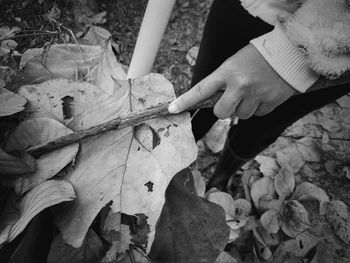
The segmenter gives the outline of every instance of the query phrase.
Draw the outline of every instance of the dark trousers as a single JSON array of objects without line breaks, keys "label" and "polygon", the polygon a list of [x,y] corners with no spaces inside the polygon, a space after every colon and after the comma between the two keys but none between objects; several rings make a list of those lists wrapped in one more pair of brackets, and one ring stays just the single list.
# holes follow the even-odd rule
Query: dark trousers
[{"label": "dark trousers", "polygon": [[[228,58],[234,54],[240,49],[249,44],[249,40],[271,31],[273,27],[259,19],[252,16],[241,6],[239,0],[214,0],[206,24],[196,64],[193,74],[192,85],[193,86],[212,72]],[[309,113],[325,105],[350,92],[350,84],[337,87],[332,87],[293,96],[270,113],[262,117],[254,116],[246,120],[239,120],[238,124],[234,126],[234,130],[231,128],[229,135],[230,144],[233,151],[238,156],[242,158],[252,158],[276,140],[286,128],[299,119]],[[196,140],[200,139],[210,128],[217,119],[214,115],[212,109],[204,109],[199,111],[193,119],[193,130]]]}]

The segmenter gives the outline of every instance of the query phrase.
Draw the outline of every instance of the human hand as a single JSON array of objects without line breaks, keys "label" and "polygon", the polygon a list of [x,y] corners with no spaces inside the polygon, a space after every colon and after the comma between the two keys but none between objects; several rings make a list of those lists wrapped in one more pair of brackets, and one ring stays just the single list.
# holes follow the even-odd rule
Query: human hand
[{"label": "human hand", "polygon": [[169,106],[169,113],[179,113],[209,97],[219,90],[225,88],[224,93],[214,107],[214,113],[218,118],[223,119],[234,115],[241,119],[247,119],[254,115],[261,116],[269,113],[282,103],[298,92],[279,76],[267,62],[253,45],[249,44],[227,60],[216,70],[188,91],[172,102]]}]

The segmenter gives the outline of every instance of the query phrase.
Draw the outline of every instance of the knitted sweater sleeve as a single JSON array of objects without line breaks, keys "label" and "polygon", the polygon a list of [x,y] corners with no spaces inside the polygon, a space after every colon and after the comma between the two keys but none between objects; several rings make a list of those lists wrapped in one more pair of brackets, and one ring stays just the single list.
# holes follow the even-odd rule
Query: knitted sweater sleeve
[{"label": "knitted sweater sleeve", "polygon": [[[304,92],[317,81],[319,74],[329,78],[339,77],[344,72],[350,70],[350,0],[264,0],[241,0],[244,7],[252,14],[258,16],[267,22],[275,25],[275,29],[271,32],[255,39],[251,40],[251,42],[279,75],[287,81],[292,86],[300,92]],[[273,8],[269,8],[269,4],[275,4]],[[294,1],[294,5],[289,4]]]}]

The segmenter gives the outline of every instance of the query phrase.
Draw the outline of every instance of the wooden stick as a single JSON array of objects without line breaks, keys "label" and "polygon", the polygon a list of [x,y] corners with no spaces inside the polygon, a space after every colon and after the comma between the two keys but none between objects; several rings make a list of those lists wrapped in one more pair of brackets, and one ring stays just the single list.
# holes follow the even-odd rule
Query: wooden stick
[{"label": "wooden stick", "polygon": [[[34,156],[40,156],[40,155],[71,144],[79,142],[84,139],[110,131],[125,128],[131,126],[135,126],[145,121],[169,115],[168,109],[168,104],[160,104],[162,105],[147,109],[141,112],[133,112],[123,116],[118,117],[108,122],[94,126],[85,130],[78,131],[41,145],[36,145],[27,149],[26,151]],[[342,85],[348,83],[350,84],[350,73],[345,75],[341,78],[336,80],[327,80],[322,78],[311,87],[309,91],[317,90],[323,88]],[[192,107],[187,110],[194,110],[204,108],[210,108],[214,106],[223,93],[223,90],[215,94],[211,97]]]}]

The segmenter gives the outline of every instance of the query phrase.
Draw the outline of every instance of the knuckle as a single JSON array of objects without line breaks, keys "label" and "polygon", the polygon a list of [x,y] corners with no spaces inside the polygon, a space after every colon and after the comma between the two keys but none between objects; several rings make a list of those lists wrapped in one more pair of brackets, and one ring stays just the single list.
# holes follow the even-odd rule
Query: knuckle
[{"label": "knuckle", "polygon": [[201,84],[197,84],[194,89],[195,95],[200,98],[203,98],[204,97],[203,90],[203,86]]}]

